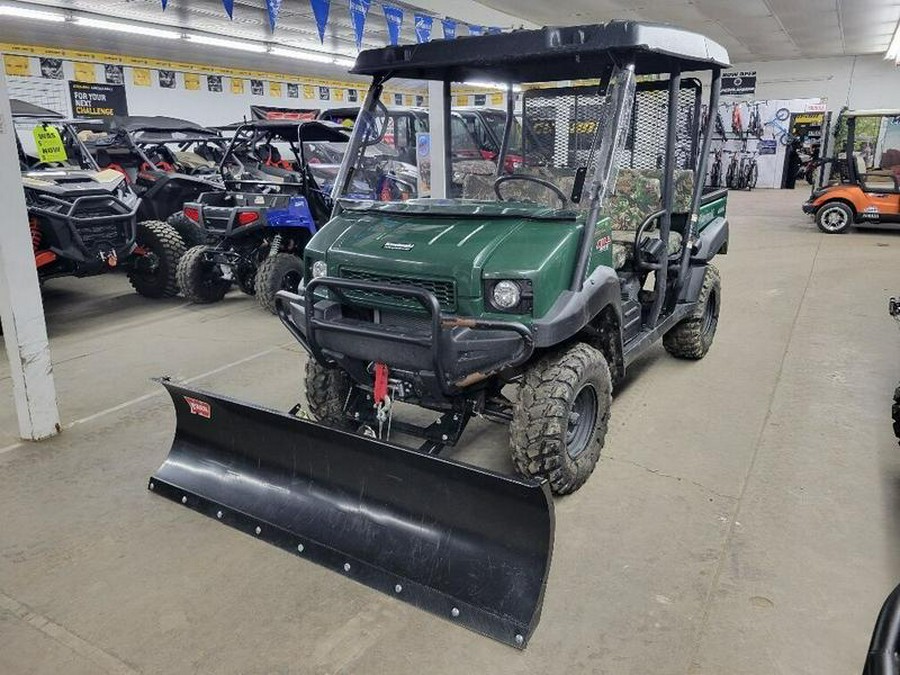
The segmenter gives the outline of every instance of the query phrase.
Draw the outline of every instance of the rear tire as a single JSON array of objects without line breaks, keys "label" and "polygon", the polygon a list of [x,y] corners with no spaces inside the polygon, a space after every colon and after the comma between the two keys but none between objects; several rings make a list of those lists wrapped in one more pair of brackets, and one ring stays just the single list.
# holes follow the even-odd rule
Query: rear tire
[{"label": "rear tire", "polygon": [[892,409],[892,415],[893,429],[896,437],[900,440],[900,385],[895,390],[893,398]]},{"label": "rear tire", "polygon": [[261,306],[273,314],[276,314],[276,294],[283,289],[296,293],[303,278],[303,267],[302,260],[296,255],[285,253],[278,253],[265,259],[259,267],[256,277],[256,296]]},{"label": "rear tire", "polygon": [[316,421],[332,427],[344,430],[349,430],[353,428],[353,424],[344,414],[344,407],[351,388],[351,382],[348,376],[343,371],[333,368],[325,368],[311,357],[307,360],[305,374],[306,396],[309,410]]},{"label": "rear tire", "polygon": [[520,387],[509,430],[509,435],[513,464],[522,476],[547,480],[554,494],[569,494],[582,486],[594,470],[604,444],[610,414],[612,382],[609,367],[601,351],[583,343],[578,343],[563,351],[543,357],[529,368]]},{"label": "rear tire", "polygon": [[188,218],[181,212],[176,212],[167,219],[167,223],[176,230],[181,237],[187,249],[208,243],[207,233],[201,226]]},{"label": "rear tire", "polygon": [[717,327],[721,301],[721,285],[719,272],[714,265],[708,264],[704,273],[704,280],[695,309],[689,316],[682,320],[663,337],[664,348],[674,357],[682,359],[698,360],[704,357],[712,345]]},{"label": "rear tire", "polygon": [[854,222],[854,213],[850,206],[842,202],[831,201],[833,202],[827,202],[820,207],[816,213],[815,219],[818,227],[822,232],[829,234],[842,234],[848,231]]},{"label": "rear tire", "polygon": [[204,259],[204,255],[213,247],[203,245],[191,248],[182,258],[177,270],[178,284],[184,297],[191,302],[197,304],[209,304],[222,300],[231,286],[231,281],[223,278],[220,271],[216,265]]},{"label": "rear tire", "polygon": [[137,293],[145,297],[156,299],[174,297],[178,295],[177,268],[180,260],[185,253],[185,246],[179,234],[169,224],[159,221],[147,221],[136,224],[136,243],[145,251],[145,255],[134,257],[133,264],[128,273],[129,281]]}]

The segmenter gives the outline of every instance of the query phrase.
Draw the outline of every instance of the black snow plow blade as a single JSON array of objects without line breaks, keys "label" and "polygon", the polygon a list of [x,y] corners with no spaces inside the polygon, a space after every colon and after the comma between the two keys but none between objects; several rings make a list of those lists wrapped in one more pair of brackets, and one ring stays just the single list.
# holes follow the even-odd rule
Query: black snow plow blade
[{"label": "black snow plow blade", "polygon": [[354,580],[514,647],[525,647],[538,622],[553,544],[554,516],[548,486],[528,482],[311,423],[295,417],[163,381],[172,398],[178,419],[171,453],[150,480],[149,489],[247,533],[342,574]]}]

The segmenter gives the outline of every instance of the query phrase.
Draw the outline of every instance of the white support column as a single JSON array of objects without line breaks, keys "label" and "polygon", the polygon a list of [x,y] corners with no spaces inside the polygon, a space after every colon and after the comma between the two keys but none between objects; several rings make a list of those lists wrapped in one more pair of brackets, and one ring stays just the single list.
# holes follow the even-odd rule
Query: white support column
[{"label": "white support column", "polygon": [[431,197],[437,199],[443,199],[447,197],[447,173],[450,169],[445,163],[447,131],[445,127],[445,108],[448,104],[444,83],[439,81],[428,81],[429,107],[429,125],[431,153]]},{"label": "white support column", "polygon": [[59,433],[59,417],[43,308],[34,258],[15,140],[15,131],[12,119],[5,75],[0,71],[0,201],[4,209],[0,230],[0,315],[11,372],[20,437],[29,440],[39,440]]}]

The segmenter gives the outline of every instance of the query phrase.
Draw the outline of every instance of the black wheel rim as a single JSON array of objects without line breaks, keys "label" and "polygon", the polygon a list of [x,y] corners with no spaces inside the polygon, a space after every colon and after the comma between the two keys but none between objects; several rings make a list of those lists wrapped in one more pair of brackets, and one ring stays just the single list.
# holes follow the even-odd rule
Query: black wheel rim
[{"label": "black wheel rim", "polygon": [[718,316],[717,299],[714,293],[708,297],[702,319],[701,329],[704,336],[709,336],[715,329]]},{"label": "black wheel rim", "polygon": [[597,396],[595,388],[590,384],[586,384],[578,391],[569,414],[569,418],[566,433],[566,452],[573,459],[579,457],[587,448],[596,426],[597,414]]},{"label": "black wheel rim", "polygon": [[285,274],[282,278],[280,288],[282,290],[293,292],[297,292],[297,291],[302,280],[302,274],[296,271],[292,271]]}]

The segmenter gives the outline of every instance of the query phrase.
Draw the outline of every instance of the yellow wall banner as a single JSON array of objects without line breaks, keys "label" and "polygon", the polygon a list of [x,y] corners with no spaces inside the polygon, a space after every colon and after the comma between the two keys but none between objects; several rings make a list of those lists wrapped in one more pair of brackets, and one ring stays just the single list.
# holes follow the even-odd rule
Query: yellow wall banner
[{"label": "yellow wall banner", "polygon": [[492,93],[490,97],[490,102],[492,106],[502,106],[503,102],[504,95],[501,93]]},{"label": "yellow wall banner", "polygon": [[454,97],[454,105],[464,107],[469,105],[469,95],[458,95]]},{"label": "yellow wall banner", "polygon": [[344,89],[333,89],[332,92],[332,99],[335,101],[344,101]]},{"label": "yellow wall banner", "polygon": [[199,74],[195,73],[183,73],[185,89],[195,91],[200,90],[200,78]]},{"label": "yellow wall banner", "polygon": [[311,85],[303,85],[303,95],[304,99],[312,100],[318,98],[317,96],[315,87]]},{"label": "yellow wall banner", "polygon": [[282,97],[282,82],[269,82],[269,95],[273,97]]},{"label": "yellow wall banner", "polygon": [[231,94],[244,94],[244,80],[237,78],[231,78]]},{"label": "yellow wall banner", "polygon": [[22,56],[6,55],[4,58],[5,70],[6,76],[30,76],[30,59],[26,56]]},{"label": "yellow wall banner", "polygon": [[91,63],[76,62],[74,65],[74,77],[75,81],[91,83],[96,83],[96,69],[95,64]]},{"label": "yellow wall banner", "polygon": [[132,68],[132,72],[133,84],[136,86],[142,86],[147,87],[151,86],[151,72],[149,69],[141,68]]}]

